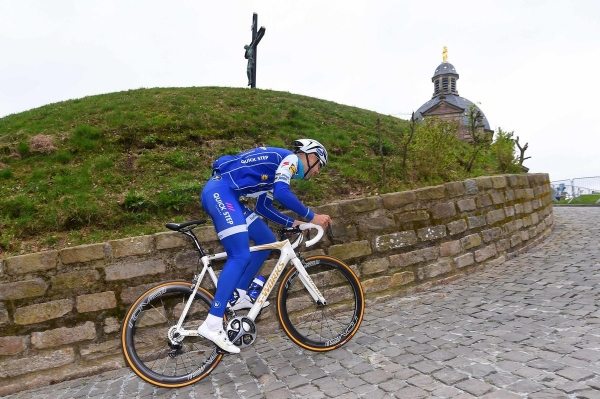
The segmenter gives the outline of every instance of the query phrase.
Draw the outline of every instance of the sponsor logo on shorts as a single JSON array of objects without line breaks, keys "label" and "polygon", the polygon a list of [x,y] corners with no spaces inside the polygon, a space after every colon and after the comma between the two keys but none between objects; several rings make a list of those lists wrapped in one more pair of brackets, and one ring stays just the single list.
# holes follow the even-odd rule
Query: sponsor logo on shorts
[{"label": "sponsor logo on shorts", "polygon": [[[235,224],[228,210],[229,208],[222,200],[219,193],[215,193],[214,192],[213,197],[216,201],[217,209],[222,216],[224,217],[227,224],[231,225]],[[227,204],[233,208],[233,206],[229,203]],[[232,211],[235,209],[229,209]]]}]

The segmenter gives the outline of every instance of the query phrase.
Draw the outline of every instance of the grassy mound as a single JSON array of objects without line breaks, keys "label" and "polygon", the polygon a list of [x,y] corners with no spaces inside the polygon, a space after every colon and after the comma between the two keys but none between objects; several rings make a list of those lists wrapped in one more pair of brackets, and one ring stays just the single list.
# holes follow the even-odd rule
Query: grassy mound
[{"label": "grassy mound", "polygon": [[211,162],[222,153],[235,153],[257,145],[288,146],[294,138],[311,137],[320,140],[330,152],[331,164],[316,180],[295,182],[295,192],[308,204],[317,205],[336,199],[393,191],[476,175],[510,171],[513,160],[504,166],[492,146],[477,156],[476,166],[466,173],[463,161],[471,150],[469,145],[455,139],[446,125],[421,124],[404,152],[411,128],[407,121],[365,110],[308,97],[273,91],[230,88],[207,87],[144,89],[93,96],[49,105],[0,119],[0,251],[13,254],[162,231],[165,222],[203,217],[197,194],[209,175]]}]

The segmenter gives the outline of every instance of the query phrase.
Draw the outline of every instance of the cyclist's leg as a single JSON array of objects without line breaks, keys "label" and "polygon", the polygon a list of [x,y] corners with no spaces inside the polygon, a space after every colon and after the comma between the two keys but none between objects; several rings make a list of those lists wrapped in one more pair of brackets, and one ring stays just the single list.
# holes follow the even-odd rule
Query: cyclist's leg
[{"label": "cyclist's leg", "polygon": [[[248,227],[249,238],[257,245],[271,243],[276,241],[276,237],[268,226],[266,222],[250,209],[245,208],[244,213],[246,216],[246,220]],[[271,250],[259,251],[251,252],[249,264],[239,280],[236,288],[241,289],[246,291],[254,277],[255,277],[265,260],[269,257]]]},{"label": "cyclist's leg", "polygon": [[250,259],[249,242],[249,236],[245,218],[243,214],[243,209],[234,192],[227,185],[219,179],[212,178],[206,185],[201,194],[203,208],[210,216],[214,224],[218,237],[228,256],[219,277],[213,302],[206,320],[199,328],[199,333],[214,342],[224,350],[232,352],[239,352],[239,348],[235,347],[228,339],[222,328],[222,319],[226,309],[227,303],[233,292]]}]

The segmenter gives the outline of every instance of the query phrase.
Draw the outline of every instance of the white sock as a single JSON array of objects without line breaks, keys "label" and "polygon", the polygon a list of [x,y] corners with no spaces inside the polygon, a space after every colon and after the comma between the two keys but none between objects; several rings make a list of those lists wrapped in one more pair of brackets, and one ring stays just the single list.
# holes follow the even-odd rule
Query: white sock
[{"label": "white sock", "polygon": [[209,313],[203,324],[207,324],[206,325],[209,329],[215,331],[224,329],[223,328],[223,318],[221,317],[216,316]]},{"label": "white sock", "polygon": [[237,290],[239,294],[239,298],[244,298],[246,296],[247,292],[246,290],[240,289],[238,288]]}]

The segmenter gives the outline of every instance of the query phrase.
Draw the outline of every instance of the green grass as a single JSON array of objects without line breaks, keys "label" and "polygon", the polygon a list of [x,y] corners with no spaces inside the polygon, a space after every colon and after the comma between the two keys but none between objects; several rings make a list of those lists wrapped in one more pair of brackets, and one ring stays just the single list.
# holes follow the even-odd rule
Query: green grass
[{"label": "green grass", "polygon": [[[433,125],[419,127],[418,137],[411,146],[406,171],[401,166],[399,148],[408,131],[407,121],[365,110],[318,99],[283,92],[231,88],[206,87],[202,88],[153,88],[106,94],[52,104],[0,119],[0,252],[14,254],[162,231],[165,222],[203,217],[197,194],[208,177],[213,160],[221,154],[230,154],[259,145],[288,146],[295,138],[312,137],[322,141],[330,153],[331,163],[315,181],[293,183],[298,194],[308,205],[318,205],[337,199],[395,191],[478,175],[502,172],[491,151],[481,155],[477,167],[470,173],[465,173],[459,161],[469,150],[469,146],[446,134],[440,136]],[[36,151],[30,140],[38,134],[53,137],[53,150],[46,152]],[[379,150],[382,139],[383,159]]]},{"label": "green grass", "polygon": [[568,199],[561,200],[556,203],[560,204],[564,204],[583,205],[596,204],[600,204],[600,194],[587,194],[576,197],[572,200],[566,200]]}]

